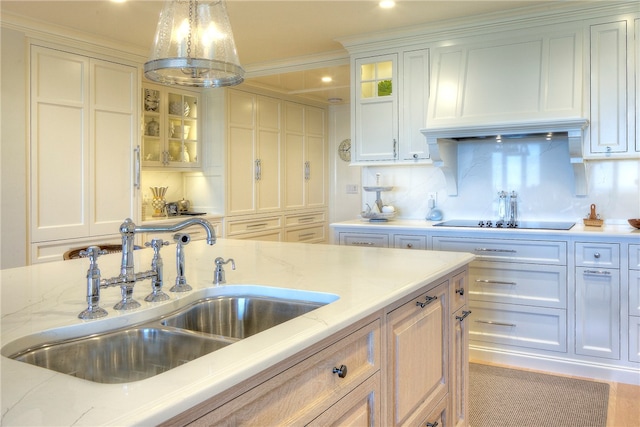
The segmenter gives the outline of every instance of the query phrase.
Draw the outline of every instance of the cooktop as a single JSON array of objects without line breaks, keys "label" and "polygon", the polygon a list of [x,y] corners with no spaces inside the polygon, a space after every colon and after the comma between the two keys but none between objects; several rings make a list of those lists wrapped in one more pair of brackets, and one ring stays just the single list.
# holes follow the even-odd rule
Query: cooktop
[{"label": "cooktop", "polygon": [[517,221],[514,225],[504,221],[480,220],[450,220],[434,224],[434,226],[461,227],[483,228],[528,229],[557,230],[569,230],[576,224],[573,222],[529,221]]}]

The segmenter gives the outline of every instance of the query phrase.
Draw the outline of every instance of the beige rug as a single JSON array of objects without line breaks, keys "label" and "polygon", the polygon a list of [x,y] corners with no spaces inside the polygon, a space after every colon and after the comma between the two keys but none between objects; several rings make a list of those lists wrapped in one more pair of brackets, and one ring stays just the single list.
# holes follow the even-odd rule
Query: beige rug
[{"label": "beige rug", "polygon": [[469,427],[525,427],[529,426],[578,427],[606,427],[609,388],[608,384],[529,372],[471,363],[470,367],[469,394]]}]

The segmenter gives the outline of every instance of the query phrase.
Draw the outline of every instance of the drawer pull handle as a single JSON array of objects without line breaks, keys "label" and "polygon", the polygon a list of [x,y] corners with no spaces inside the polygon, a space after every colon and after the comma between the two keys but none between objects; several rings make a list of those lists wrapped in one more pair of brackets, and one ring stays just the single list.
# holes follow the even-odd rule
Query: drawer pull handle
[{"label": "drawer pull handle", "polygon": [[340,378],[345,378],[347,374],[347,369],[346,365],[340,365],[340,367],[338,368],[334,367],[332,372],[335,374],[336,372]]},{"label": "drawer pull handle", "polygon": [[472,313],[472,311],[468,310],[470,311],[462,311],[462,316],[455,316],[456,319],[460,321],[463,321],[468,315]]},{"label": "drawer pull handle", "polygon": [[462,286],[460,289],[456,289],[455,292],[456,293],[460,295],[461,296],[465,295],[464,294],[464,289]]},{"label": "drawer pull handle", "polygon": [[518,251],[514,250],[504,249],[482,248],[475,248],[475,251],[480,252],[489,252],[508,253],[515,253]]},{"label": "drawer pull handle", "polygon": [[438,299],[439,298],[435,297],[426,296],[425,299],[427,301],[423,302],[418,301],[417,300],[416,305],[421,307],[422,308],[426,307],[425,306]]},{"label": "drawer pull handle", "polygon": [[307,240],[313,238],[315,235],[315,233],[311,232],[312,233],[308,233],[300,234],[299,237],[300,240]]},{"label": "drawer pull handle", "polygon": [[247,225],[246,229],[255,228],[262,228],[267,226],[267,223],[259,223],[255,224],[251,224]]},{"label": "drawer pull handle", "polygon": [[298,219],[298,223],[302,223],[311,222],[314,220],[314,217],[303,217]]},{"label": "drawer pull handle", "polygon": [[350,244],[355,245],[366,245],[371,246],[375,244],[372,242],[365,242],[355,241]]},{"label": "drawer pull handle", "polygon": [[599,259],[601,256],[602,255],[598,252],[597,252],[595,253],[594,254],[594,258]]},{"label": "drawer pull handle", "polygon": [[494,284],[507,285],[517,285],[517,283],[515,282],[498,281],[486,279],[475,279],[476,283]]},{"label": "drawer pull handle", "polygon": [[611,273],[610,271],[602,270],[585,270],[584,273],[584,275],[611,275]]},{"label": "drawer pull handle", "polygon": [[499,326],[516,327],[516,324],[499,322],[482,320],[476,320],[477,323],[481,323],[486,324]]},{"label": "drawer pull handle", "polygon": [[436,421],[432,423],[428,422],[426,423],[426,427],[436,427],[440,424]]}]

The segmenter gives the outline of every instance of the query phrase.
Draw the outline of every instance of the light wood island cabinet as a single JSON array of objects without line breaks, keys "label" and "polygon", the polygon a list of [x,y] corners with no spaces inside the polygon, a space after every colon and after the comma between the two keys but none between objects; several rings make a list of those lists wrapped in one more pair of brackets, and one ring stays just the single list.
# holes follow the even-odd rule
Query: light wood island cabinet
[{"label": "light wood island cabinet", "polygon": [[[452,318],[460,325],[464,322],[454,318],[450,308],[464,310],[466,303],[459,290],[467,284],[467,269],[462,268],[435,281],[359,321],[328,338],[310,347],[178,416],[166,421],[163,425],[220,426],[253,425],[355,425],[362,426],[413,425],[450,426],[450,419],[456,419],[459,426],[466,426],[466,391],[456,387],[466,387],[468,356],[462,347],[466,342],[466,328],[450,327]],[[454,307],[449,307],[453,295],[457,295]],[[456,411],[456,418],[450,418],[450,410]],[[455,360],[450,364],[450,355],[455,355]]]}]

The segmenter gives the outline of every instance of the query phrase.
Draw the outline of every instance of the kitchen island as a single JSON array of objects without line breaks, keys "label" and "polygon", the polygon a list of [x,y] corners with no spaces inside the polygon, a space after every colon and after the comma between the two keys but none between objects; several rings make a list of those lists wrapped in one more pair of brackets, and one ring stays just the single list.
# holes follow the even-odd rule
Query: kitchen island
[{"label": "kitchen island", "polygon": [[[138,282],[133,295],[143,307],[127,312],[118,312],[111,307],[121,299],[118,288],[102,289],[101,304],[109,313],[107,317],[91,321],[78,320],[77,316],[86,306],[86,275],[88,261],[84,259],[57,262],[1,271],[2,339],[3,355],[1,359],[2,425],[157,425],[223,393],[364,319],[370,318],[396,302],[412,296],[432,283],[436,286],[453,273],[462,272],[475,256],[466,253],[419,251],[409,253],[403,250],[219,239],[215,246],[207,246],[203,240],[186,245],[186,278],[195,290],[181,294],[170,293],[171,301],[150,304],[142,299],[151,291],[149,281]],[[326,293],[327,302],[338,299],[316,310],[151,378],[123,384],[102,384],[88,381],[9,359],[4,354],[18,340],[24,345],[32,335],[48,331],[47,339],[61,339],[125,327],[168,313],[201,297],[257,290],[278,295],[298,296],[295,291]],[[212,286],[214,259],[219,256],[234,259],[237,269],[226,268],[227,285]],[[104,278],[115,276],[119,271],[120,255],[114,254],[100,257],[98,262]],[[173,244],[161,251],[165,262],[165,287],[167,291],[175,279]],[[148,269],[154,252],[147,249],[135,251],[136,272]]]}]

